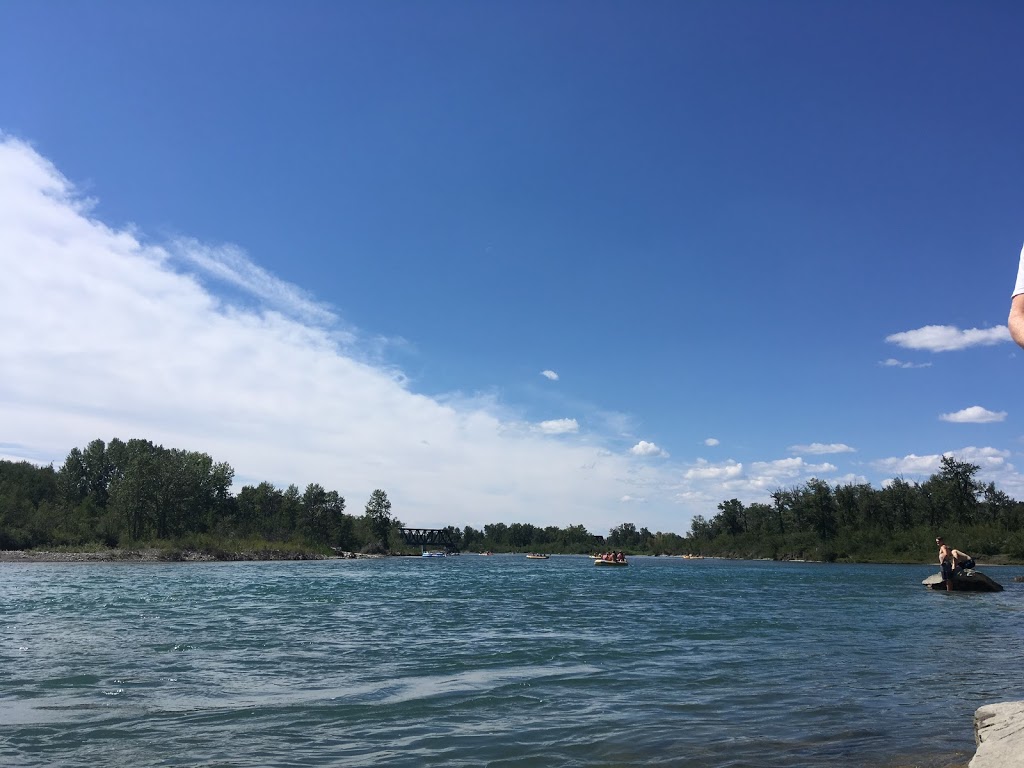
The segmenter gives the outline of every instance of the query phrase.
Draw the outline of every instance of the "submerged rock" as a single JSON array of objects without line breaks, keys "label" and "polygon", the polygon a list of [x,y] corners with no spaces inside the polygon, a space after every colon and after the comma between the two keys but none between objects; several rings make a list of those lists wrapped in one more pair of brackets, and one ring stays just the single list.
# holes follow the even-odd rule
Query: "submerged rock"
[{"label": "submerged rock", "polygon": [[[953,578],[954,591],[970,591],[993,592],[1004,591],[1002,586],[981,572],[972,569],[956,573]],[[922,584],[931,589],[944,591],[946,589],[941,572],[932,575],[923,580]]]}]

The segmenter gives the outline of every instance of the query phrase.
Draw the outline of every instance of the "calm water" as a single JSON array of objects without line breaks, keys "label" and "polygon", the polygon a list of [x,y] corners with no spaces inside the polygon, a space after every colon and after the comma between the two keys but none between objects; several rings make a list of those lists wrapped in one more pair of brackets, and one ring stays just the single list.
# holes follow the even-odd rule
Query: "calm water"
[{"label": "calm water", "polygon": [[1007,591],[988,595],[932,593],[919,585],[934,569],[922,566],[854,566],[635,558],[627,569],[594,568],[589,559],[464,555],[457,558],[225,564],[0,564],[0,765],[7,766],[609,766],[963,766],[973,753],[972,712],[986,702],[1024,698],[1020,659],[1024,650],[1024,585],[1011,581],[1023,568],[988,568]]}]

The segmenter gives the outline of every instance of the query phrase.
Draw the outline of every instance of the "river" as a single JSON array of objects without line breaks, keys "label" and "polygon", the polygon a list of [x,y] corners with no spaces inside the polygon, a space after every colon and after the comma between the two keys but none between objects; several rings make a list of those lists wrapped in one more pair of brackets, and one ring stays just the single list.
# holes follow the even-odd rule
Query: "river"
[{"label": "river", "polygon": [[1012,582],[1024,567],[984,569],[1007,589],[999,594],[932,593],[919,584],[935,567],[633,558],[628,568],[595,568],[587,557],[464,556],[257,563],[138,564],[0,563],[0,766],[495,766],[884,766],[963,767],[973,753],[972,712],[982,704],[1024,697],[1019,659],[1024,651],[1024,584]]}]

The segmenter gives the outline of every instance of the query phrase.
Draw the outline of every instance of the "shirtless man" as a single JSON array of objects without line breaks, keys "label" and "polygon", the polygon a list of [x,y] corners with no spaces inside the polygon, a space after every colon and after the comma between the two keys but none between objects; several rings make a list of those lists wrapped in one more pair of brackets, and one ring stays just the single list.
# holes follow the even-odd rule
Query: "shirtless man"
[{"label": "shirtless man", "polygon": [[953,591],[953,573],[952,552],[950,547],[946,545],[942,537],[937,537],[935,541],[939,548],[938,553],[938,559],[942,574],[942,578],[946,587],[946,591]]}]

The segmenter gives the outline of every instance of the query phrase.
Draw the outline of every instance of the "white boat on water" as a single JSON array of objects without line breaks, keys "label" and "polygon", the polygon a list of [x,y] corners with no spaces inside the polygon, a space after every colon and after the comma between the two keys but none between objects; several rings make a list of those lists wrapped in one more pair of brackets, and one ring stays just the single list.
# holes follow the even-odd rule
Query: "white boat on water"
[{"label": "white boat on water", "polygon": [[421,557],[447,557],[446,553],[441,551],[423,551]]}]

